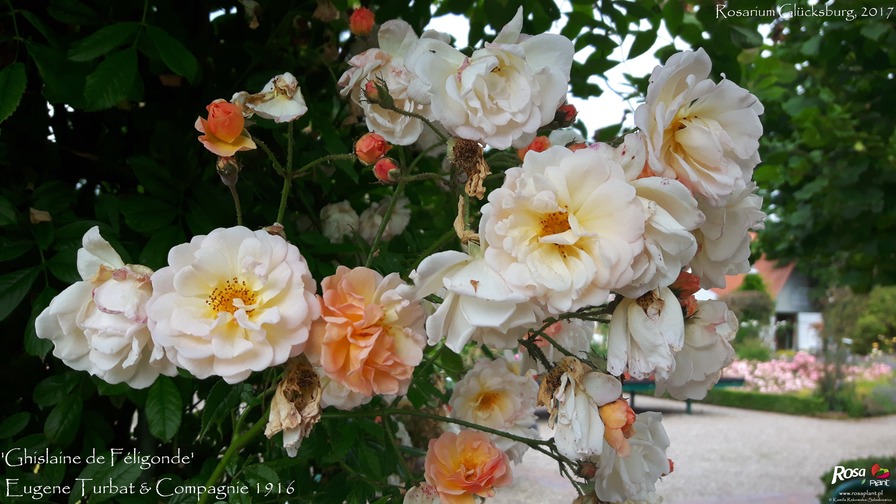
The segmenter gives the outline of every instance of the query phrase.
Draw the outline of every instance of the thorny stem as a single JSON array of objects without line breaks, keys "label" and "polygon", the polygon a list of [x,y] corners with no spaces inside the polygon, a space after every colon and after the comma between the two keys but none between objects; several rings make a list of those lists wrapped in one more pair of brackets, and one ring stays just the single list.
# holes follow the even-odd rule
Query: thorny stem
[{"label": "thorny stem", "polygon": [[282,166],[279,162],[276,157],[270,149],[264,142],[257,138],[253,137],[253,141],[265,152],[269,159],[273,163],[274,168],[278,175],[284,176],[285,172]]},{"label": "thorny stem", "polygon": [[333,154],[319,158],[304,165],[297,170],[292,174],[292,178],[299,178],[316,165],[325,163],[330,161],[349,160],[353,160],[357,157],[353,154]]},{"label": "thorny stem", "polygon": [[283,186],[281,192],[281,197],[276,220],[277,223],[283,224],[289,194],[292,184],[292,172],[293,150],[294,141],[293,140],[293,122],[289,122],[287,136],[287,162],[285,170],[283,173]]},{"label": "thorny stem", "polygon": [[364,266],[369,268],[377,252],[380,242],[401,194],[406,184],[404,177],[402,177],[394,190],[388,207],[382,218],[382,221],[379,227],[372,244],[367,258]]},{"label": "thorny stem", "polygon": [[229,188],[234,204],[236,212],[237,225],[242,226],[243,224],[243,218],[239,196],[235,184],[225,184]]}]

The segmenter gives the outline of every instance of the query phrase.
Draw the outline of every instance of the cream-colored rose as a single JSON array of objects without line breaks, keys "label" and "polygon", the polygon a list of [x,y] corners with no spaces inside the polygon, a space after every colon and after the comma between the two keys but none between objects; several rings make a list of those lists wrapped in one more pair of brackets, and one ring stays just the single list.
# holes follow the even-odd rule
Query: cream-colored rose
[{"label": "cream-colored rose", "polygon": [[499,149],[526,147],[533,139],[538,129],[552,120],[558,108],[565,100],[574,50],[572,43],[562,35],[542,34],[531,37],[521,35],[523,15],[521,7],[514,18],[502,29],[493,42],[467,56],[446,43],[435,40],[420,40],[405,60],[406,67],[419,78],[410,84],[409,95],[418,101],[431,104],[432,115],[454,136],[481,142]]},{"label": "cream-colored rose", "polygon": [[544,305],[552,315],[606,303],[612,290],[629,284],[633,280],[632,259],[643,250],[645,220],[641,204],[619,165],[594,150],[582,149],[573,152],[564,147],[554,146],[543,152],[528,152],[521,168],[507,169],[502,186],[488,194],[488,204],[483,207],[479,233],[486,245],[485,261],[514,288]]},{"label": "cream-colored rose", "polygon": [[726,287],[726,275],[735,275],[749,272],[750,243],[751,237],[748,231],[762,229],[766,214],[761,210],[762,198],[753,192],[757,189],[755,183],[750,183],[744,188],[731,195],[724,207],[714,207],[702,198],[698,200],[699,208],[704,212],[706,219],[705,223],[693,232],[700,249],[690,264],[692,272],[700,278],[700,286],[705,289]]},{"label": "cream-colored rose", "polygon": [[604,449],[597,462],[598,470],[594,479],[596,495],[604,502],[649,501],[655,489],[655,483],[661,476],[671,473],[670,461],[666,456],[666,451],[670,444],[669,439],[662,425],[662,414],[655,412],[645,412],[637,415],[634,425],[634,435],[628,440],[632,451],[626,456],[621,456],[613,449]]},{"label": "cream-colored rose", "polygon": [[722,301],[708,300],[697,302],[697,313],[685,321],[684,347],[675,354],[675,369],[668,379],[656,379],[656,395],[660,396],[667,391],[678,400],[691,399],[702,400],[706,395],[707,391],[715,385],[721,377],[722,369],[731,363],[735,357],[735,352],[730,343],[735,337],[738,327],[737,318]]},{"label": "cream-colored rose", "polygon": [[299,250],[279,236],[238,226],[231,228],[219,228],[206,235],[196,236],[188,243],[175,246],[168,254],[169,265],[153,274],[153,295],[147,304],[150,328],[155,344],[162,346],[179,366],[201,379],[214,375],[221,376],[229,383],[241,382],[251,374],[285,362],[289,357],[300,354],[307,340],[311,322],[320,316],[320,306],[314,294],[316,285]]},{"label": "cream-colored rose", "polygon": [[277,123],[290,122],[303,116],[308,110],[296,78],[289,71],[272,78],[264,87],[261,92],[250,96],[246,100],[246,107],[260,117],[271,119]]},{"label": "cream-colored rose", "polygon": [[477,245],[470,245],[471,255],[456,251],[439,252],[424,259],[410,275],[415,284],[409,296],[418,299],[434,294],[441,296],[443,300],[434,313],[426,319],[426,330],[430,345],[435,345],[444,338],[446,346],[458,354],[471,339],[501,349],[516,347],[518,339],[524,335],[526,328],[536,323],[541,317],[541,309],[529,301],[527,297],[510,287],[501,275],[487,265]]},{"label": "cream-colored rose", "polygon": [[360,220],[359,216],[348,201],[341,201],[341,202],[325,205],[321,210],[320,215],[322,227],[322,231],[325,237],[336,243],[341,243],[345,236],[350,236],[357,232],[360,226]]},{"label": "cream-colored rose", "polygon": [[86,371],[112,384],[124,382],[135,388],[149,387],[160,374],[171,376],[176,375],[176,369],[160,347],[154,345],[147,325],[146,304],[152,293],[151,270],[142,265],[126,265],[108,242],[101,237],[97,226],[85,232],[77,257],[78,270],[83,280],[70,286],[52,300],[50,304],[36,319],[35,328],[37,337],[53,341],[53,354],[73,369]]},{"label": "cream-colored rose", "polygon": [[611,320],[608,340],[607,371],[613,375],[619,376],[626,371],[635,379],[644,379],[653,374],[659,379],[666,379],[675,367],[674,352],[682,349],[684,334],[684,322],[681,308],[677,299],[670,289],[664,287],[647,293],[636,299],[624,298],[614,310]]},{"label": "cream-colored rose", "polygon": [[723,206],[731,193],[743,189],[750,180],[754,169],[759,161],[758,148],[763,129],[759,117],[765,110],[756,97],[734,83],[724,79],[718,84],[709,79],[711,61],[702,48],[695,51],[686,51],[672,55],[663,66],[657,66],[651,74],[645,103],[635,111],[635,123],[646,136],[649,164],[653,172],[666,177],[677,178],[694,192],[706,198],[712,206]]}]

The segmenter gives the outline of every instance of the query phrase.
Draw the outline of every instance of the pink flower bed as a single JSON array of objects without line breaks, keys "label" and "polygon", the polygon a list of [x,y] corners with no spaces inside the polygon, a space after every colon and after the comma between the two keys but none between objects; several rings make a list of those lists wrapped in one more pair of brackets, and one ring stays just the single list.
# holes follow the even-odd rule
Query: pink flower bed
[{"label": "pink flower bed", "polygon": [[[736,360],[724,370],[724,375],[730,377],[744,377],[746,389],[767,393],[789,393],[815,389],[824,371],[824,363],[809,353],[801,351],[790,358],[780,358],[765,362],[742,360]],[[858,379],[873,381],[892,375],[893,369],[887,364],[876,362],[862,365],[849,365],[844,367],[844,373],[848,382]]]}]

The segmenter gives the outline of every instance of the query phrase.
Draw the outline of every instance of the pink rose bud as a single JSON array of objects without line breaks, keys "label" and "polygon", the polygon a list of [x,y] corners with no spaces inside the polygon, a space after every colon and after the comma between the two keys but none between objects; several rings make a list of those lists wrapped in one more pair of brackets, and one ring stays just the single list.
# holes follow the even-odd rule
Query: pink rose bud
[{"label": "pink rose bud", "polygon": [[551,143],[547,136],[538,136],[526,147],[517,150],[518,156],[521,161],[523,160],[525,156],[529,151],[542,152],[546,150],[551,147]]},{"label": "pink rose bud", "polygon": [[367,133],[360,138],[355,144],[355,154],[362,163],[369,165],[373,164],[384,156],[393,147],[381,135],[374,133]]},{"label": "pink rose bud", "polygon": [[384,157],[376,162],[373,170],[376,177],[380,182],[387,183],[393,183],[397,181],[400,174],[400,169],[394,160],[388,157]]},{"label": "pink rose bud", "polygon": [[351,33],[357,36],[367,36],[371,31],[375,22],[375,16],[372,11],[364,7],[359,7],[353,11],[349,19],[349,25]]}]

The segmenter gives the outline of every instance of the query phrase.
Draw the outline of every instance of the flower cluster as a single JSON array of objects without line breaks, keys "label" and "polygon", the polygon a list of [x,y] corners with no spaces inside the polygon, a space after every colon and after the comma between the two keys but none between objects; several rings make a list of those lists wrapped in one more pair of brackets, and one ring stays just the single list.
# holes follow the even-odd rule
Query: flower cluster
[{"label": "flower cluster", "polygon": [[[702,51],[678,53],[653,71],[645,103],[635,112],[638,129],[615,144],[587,144],[580,135],[544,128],[574,121],[576,110],[565,103],[574,48],[569,40],[556,34],[524,35],[521,9],[490,43],[465,55],[438,33],[417,34],[402,20],[387,21],[375,32],[378,45],[352,57],[338,83],[371,132],[357,140],[350,158],[371,166],[379,182],[396,184],[394,193],[357,214],[349,201],[329,203],[321,209],[320,232],[334,243],[350,240],[371,245],[365,266],[333,265],[317,284],[307,261],[278,224],[257,231],[241,226],[216,229],[170,249],[167,266],[153,273],[143,266],[126,265],[95,228],[85,235],[78,266],[83,280],[59,295],[37,320],[37,336],[54,341],[54,354],[70,365],[113,383],[124,381],[139,388],[179,368],[201,379],[217,375],[230,384],[283,365],[283,380],[276,388],[266,435],[282,434],[285,449],[293,456],[328,407],[347,411],[364,405],[387,424],[402,396],[409,396],[415,380],[428,380],[441,351],[462,354],[475,344],[488,356],[461,375],[440,405],[451,413],[441,419],[458,427],[431,438],[423,465],[425,483],[406,492],[407,502],[472,503],[511,483],[513,466],[527,448],[540,449],[582,476],[602,503],[653,499],[656,480],[673,470],[665,454],[669,443],[658,413],[635,414],[622,394],[622,377],[655,378],[658,390],[682,398],[702,398],[735,356],[730,344],[738,322],[722,301],[695,301],[697,287],[724,286],[724,275],[748,270],[749,234],[764,218],[751,176],[756,163],[762,106],[750,93],[727,80],[711,81],[709,57]],[[202,144],[219,157],[218,170],[239,205],[232,177],[238,152],[262,146],[285,181],[280,218],[295,174],[291,158],[281,166],[263,143],[248,132],[246,119],[254,116],[291,124],[308,111],[297,78],[288,72],[274,77],[259,93],[237,92],[230,101],[215,100],[196,124]],[[464,251],[431,248],[412,271],[382,273],[370,267],[381,242],[403,234],[410,221],[409,198],[401,193],[408,182],[434,180],[459,194],[455,229]],[[447,152],[452,175],[414,172],[403,156],[413,148],[425,155],[441,142]],[[517,149],[520,165],[504,170],[499,182],[491,183],[484,149]],[[606,364],[590,351],[595,321],[611,320]],[[373,40],[373,11],[356,9],[348,22],[354,35]],[[547,408],[554,439],[538,440],[534,412],[538,404]]]},{"label": "flower cluster", "polygon": [[[747,389],[765,393],[778,394],[816,390],[825,370],[825,364],[810,353],[800,350],[790,358],[782,357],[765,362],[735,359],[725,371],[726,375],[744,378],[744,385]],[[858,380],[875,381],[892,375],[893,370],[889,365],[879,362],[875,362],[865,365],[845,365],[841,370],[848,381]]]}]

